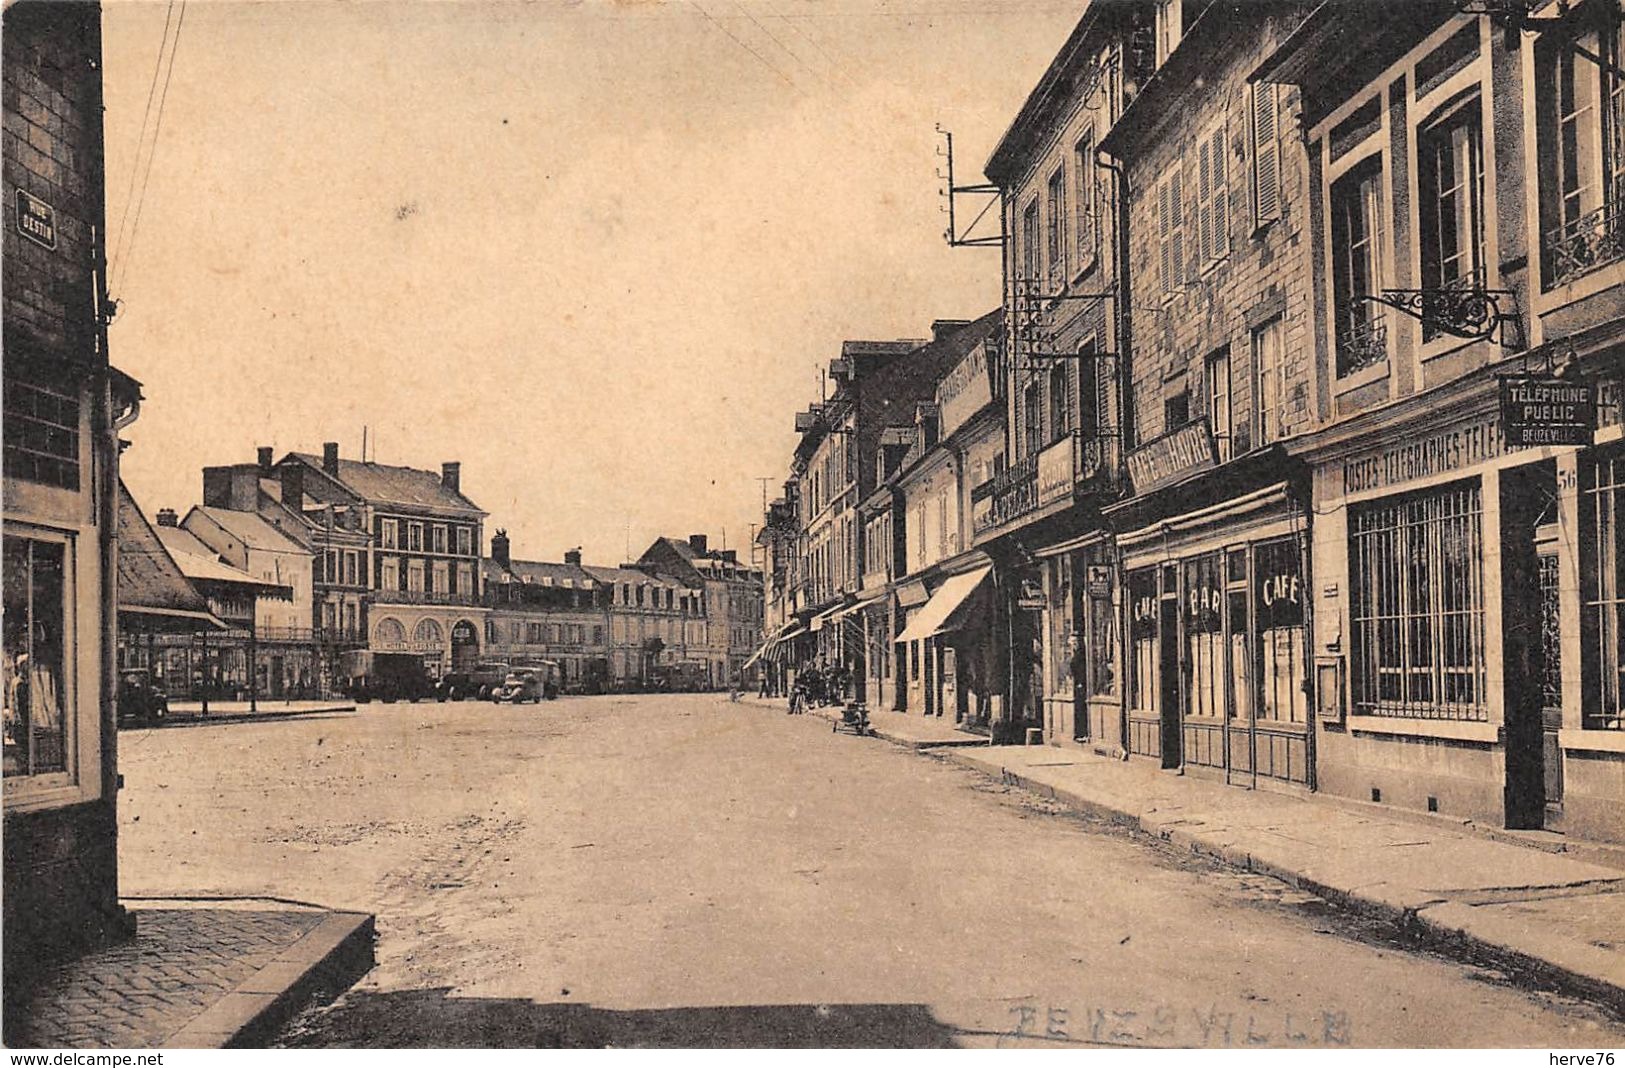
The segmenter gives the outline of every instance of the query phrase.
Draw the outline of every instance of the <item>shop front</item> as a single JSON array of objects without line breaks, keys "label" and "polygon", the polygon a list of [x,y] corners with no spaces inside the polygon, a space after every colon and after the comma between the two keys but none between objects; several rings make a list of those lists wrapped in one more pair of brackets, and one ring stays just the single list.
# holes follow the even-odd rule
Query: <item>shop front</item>
[{"label": "shop front", "polygon": [[1280,482],[1243,496],[1126,531],[1117,537],[1124,573],[1123,594],[1128,610],[1125,734],[1129,753],[1169,768],[1184,768],[1247,787],[1284,785],[1312,788],[1314,738],[1307,699],[1306,518],[1289,482]]},{"label": "shop front", "polygon": [[992,715],[989,687],[995,683],[989,670],[991,655],[991,566],[981,557],[979,566],[943,578],[919,609],[912,611],[896,642],[898,660],[909,664],[908,710],[961,723]]},{"label": "shop front", "polygon": [[1509,435],[1493,377],[1484,376],[1424,409],[1396,411],[1397,424],[1368,426],[1323,440],[1315,458],[1314,645],[1322,741],[1318,755],[1319,787],[1330,793],[1512,828],[1536,828],[1614,841],[1625,839],[1625,721],[1621,714],[1625,569],[1625,456],[1616,407],[1599,406],[1603,429],[1586,432],[1587,445],[1524,447]]}]

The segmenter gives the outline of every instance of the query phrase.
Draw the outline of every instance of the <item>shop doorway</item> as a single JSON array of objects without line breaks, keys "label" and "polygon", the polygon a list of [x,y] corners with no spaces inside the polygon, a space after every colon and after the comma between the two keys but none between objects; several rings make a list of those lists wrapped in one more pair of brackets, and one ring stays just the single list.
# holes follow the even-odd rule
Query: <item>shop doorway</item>
[{"label": "shop doorway", "polygon": [[1506,753],[1505,814],[1507,828],[1560,830],[1563,790],[1561,756],[1557,733],[1561,723],[1562,692],[1558,595],[1558,543],[1555,530],[1557,491],[1555,461],[1546,461],[1503,472],[1500,478],[1504,724]]},{"label": "shop doorway", "polygon": [[478,642],[478,634],[474,624],[465,620],[457,622],[451,629],[451,671],[466,672],[472,671],[478,660],[479,651]]}]

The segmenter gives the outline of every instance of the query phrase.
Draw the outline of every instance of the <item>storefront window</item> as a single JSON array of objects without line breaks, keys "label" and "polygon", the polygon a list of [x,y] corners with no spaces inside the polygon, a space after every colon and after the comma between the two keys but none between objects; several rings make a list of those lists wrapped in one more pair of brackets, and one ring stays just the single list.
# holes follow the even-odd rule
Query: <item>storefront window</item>
[{"label": "storefront window", "polygon": [[1257,545],[1254,560],[1256,614],[1260,649],[1260,685],[1257,692],[1257,715],[1263,719],[1300,724],[1307,723],[1307,696],[1304,691],[1306,641],[1303,604],[1304,596],[1300,548],[1294,538]]},{"label": "storefront window", "polygon": [[1187,692],[1190,696],[1188,714],[1200,717],[1219,717],[1225,713],[1222,608],[1222,557],[1214,554],[1197,557],[1185,562],[1184,571]]},{"label": "storefront window", "polygon": [[1113,573],[1106,550],[1096,549],[1087,554],[1086,592],[1089,670],[1089,693],[1094,696],[1115,696],[1117,692],[1116,656],[1117,652],[1116,614],[1112,600]]},{"label": "storefront window", "polygon": [[1160,712],[1160,680],[1158,646],[1158,625],[1159,603],[1156,569],[1149,568],[1129,574],[1128,586],[1133,664],[1130,676],[1132,708],[1139,712],[1153,714]]},{"label": "storefront window", "polygon": [[1476,481],[1350,509],[1350,576],[1352,623],[1352,680],[1358,714],[1486,721],[1480,491]]},{"label": "storefront window", "polygon": [[1625,730],[1625,513],[1625,457],[1614,455],[1587,464],[1582,525],[1583,662],[1591,659],[1596,667],[1585,676],[1582,726],[1587,729]]},{"label": "storefront window", "polygon": [[1074,628],[1071,556],[1063,555],[1050,561],[1049,588],[1049,636],[1051,689],[1048,696],[1070,698],[1073,692],[1073,659],[1076,649],[1077,636]]},{"label": "storefront window", "polygon": [[69,696],[65,690],[65,648],[69,611],[66,565],[68,543],[8,535],[4,536],[3,612],[4,720],[3,775],[9,778],[67,771],[67,713]]}]

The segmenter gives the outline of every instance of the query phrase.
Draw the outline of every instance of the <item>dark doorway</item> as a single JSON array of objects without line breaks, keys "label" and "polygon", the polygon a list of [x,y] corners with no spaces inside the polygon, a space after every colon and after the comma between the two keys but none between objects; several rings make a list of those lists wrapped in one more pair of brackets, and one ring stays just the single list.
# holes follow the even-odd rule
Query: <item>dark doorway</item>
[{"label": "dark doorway", "polygon": [[1182,764],[1181,711],[1182,706],[1181,683],[1181,654],[1179,587],[1176,567],[1170,566],[1163,569],[1163,585],[1160,606],[1161,752],[1163,768],[1179,768]]},{"label": "dark doorway", "polygon": [[[1506,827],[1522,829],[1555,828],[1561,814],[1561,769],[1549,767],[1556,752],[1556,727],[1560,721],[1561,689],[1549,696],[1548,655],[1557,669],[1556,635],[1547,636],[1548,622],[1556,624],[1555,603],[1549,616],[1547,600],[1556,596],[1555,539],[1551,541],[1552,570],[1543,574],[1542,555],[1547,543],[1540,535],[1556,521],[1557,493],[1555,462],[1547,461],[1504,472],[1501,477],[1501,581],[1506,754],[1505,809]],[[1554,715],[1546,709],[1555,699],[1558,709]]]}]

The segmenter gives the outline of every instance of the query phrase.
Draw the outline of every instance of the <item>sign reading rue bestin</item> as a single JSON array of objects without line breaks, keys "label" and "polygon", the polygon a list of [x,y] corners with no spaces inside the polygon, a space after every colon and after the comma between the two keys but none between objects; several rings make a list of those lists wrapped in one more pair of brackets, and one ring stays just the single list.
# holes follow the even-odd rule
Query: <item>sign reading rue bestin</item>
[{"label": "sign reading rue bestin", "polygon": [[1577,446],[1590,444],[1597,425],[1597,389],[1594,383],[1564,380],[1550,375],[1523,374],[1502,376],[1500,380],[1500,407],[1507,448],[1519,448],[1541,446]]},{"label": "sign reading rue bestin", "polygon": [[16,225],[19,233],[26,238],[50,250],[55,250],[57,246],[57,232],[54,208],[48,203],[18,187],[16,191]]}]

